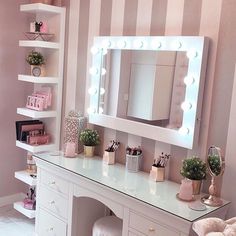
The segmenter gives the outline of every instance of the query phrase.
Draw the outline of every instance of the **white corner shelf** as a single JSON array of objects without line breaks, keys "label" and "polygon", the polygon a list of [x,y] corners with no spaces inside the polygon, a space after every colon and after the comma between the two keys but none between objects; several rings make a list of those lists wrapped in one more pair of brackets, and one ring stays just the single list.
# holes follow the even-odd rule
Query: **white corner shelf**
[{"label": "white corner shelf", "polygon": [[30,145],[28,144],[17,140],[16,142],[16,146],[23,149],[33,153],[48,151],[51,151],[56,149],[56,148],[55,144],[51,144],[39,145]]},{"label": "white corner shelf", "polygon": [[42,48],[55,49],[59,49],[60,46],[59,43],[51,42],[44,41],[34,40],[20,40],[19,42],[19,46],[24,47],[31,47]]},{"label": "white corner shelf", "polygon": [[15,178],[16,178],[21,181],[31,186],[36,186],[37,184],[37,179],[30,176],[32,174],[30,173],[25,170],[23,171],[19,171],[15,172]]},{"label": "white corner shelf", "polygon": [[39,111],[33,110],[26,108],[17,108],[17,114],[23,115],[28,117],[35,118],[48,118],[55,117],[57,116],[57,112],[55,111]]},{"label": "white corner shelf", "polygon": [[57,84],[59,82],[59,78],[57,77],[37,77],[28,75],[24,75],[20,74],[18,76],[18,80],[21,81],[35,83],[42,84],[40,83],[47,84]]},{"label": "white corner shelf", "polygon": [[62,12],[63,8],[55,6],[39,3],[34,3],[32,4],[25,4],[20,6],[20,11],[30,13],[43,13],[60,14]]},{"label": "white corner shelf", "polygon": [[36,211],[34,210],[29,210],[24,208],[23,206],[23,202],[15,202],[14,205],[14,209],[18,211],[27,217],[31,219],[35,218],[35,215]]}]

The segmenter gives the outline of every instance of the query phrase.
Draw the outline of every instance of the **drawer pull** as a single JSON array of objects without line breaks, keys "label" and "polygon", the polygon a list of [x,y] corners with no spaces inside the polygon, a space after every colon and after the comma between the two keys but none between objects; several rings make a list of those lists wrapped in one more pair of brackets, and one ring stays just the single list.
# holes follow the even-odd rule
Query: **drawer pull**
[{"label": "drawer pull", "polygon": [[49,232],[52,232],[54,229],[55,228],[51,227],[45,231]]},{"label": "drawer pull", "polygon": [[53,201],[50,201],[49,204],[51,205],[55,204],[55,203],[54,199]]},{"label": "drawer pull", "polygon": [[154,232],[156,230],[154,228],[150,227],[149,230],[149,232]]},{"label": "drawer pull", "polygon": [[55,185],[57,183],[54,181],[52,181],[47,184],[51,185]]}]

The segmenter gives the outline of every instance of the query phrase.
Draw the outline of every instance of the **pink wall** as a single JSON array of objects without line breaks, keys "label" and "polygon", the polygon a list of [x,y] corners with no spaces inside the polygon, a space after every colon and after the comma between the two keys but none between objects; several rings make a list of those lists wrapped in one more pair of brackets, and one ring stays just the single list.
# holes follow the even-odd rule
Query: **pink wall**
[{"label": "pink wall", "polygon": [[[67,101],[71,109],[74,102],[74,108],[81,110],[86,110],[88,102],[88,97],[85,93],[88,86],[85,79],[88,79],[88,69],[91,64],[91,57],[89,50],[92,44],[94,36],[105,35],[203,35],[211,38],[204,95],[201,123],[199,146],[191,150],[169,145],[164,145],[159,142],[140,137],[136,137],[122,132],[106,129],[99,128],[103,137],[103,145],[111,138],[117,138],[122,144],[118,154],[124,155],[126,145],[130,143],[139,145],[140,143],[144,150],[144,160],[143,169],[148,172],[153,160],[153,156],[158,155],[161,150],[170,150],[172,157],[170,164],[169,177],[172,181],[180,182],[181,178],[179,171],[182,159],[192,155],[197,155],[203,159],[207,158],[206,157],[207,148],[211,145],[217,145],[225,151],[229,127],[229,118],[232,95],[236,54],[235,40],[236,36],[236,0],[125,0],[99,0],[95,1],[91,0],[71,0],[71,2],[77,2],[78,8],[76,13],[74,8],[72,13],[77,15],[77,20],[79,20],[79,27],[78,34],[70,37],[78,38],[78,57],[77,68],[73,73],[79,75],[76,81],[70,81],[69,78],[67,84],[74,83],[77,85],[75,101]],[[229,175],[225,173],[222,195],[226,197],[236,205],[236,201],[230,193],[231,186],[225,186],[230,180]],[[230,173],[236,173],[236,168],[233,161],[233,152],[226,152],[226,164],[232,168]],[[124,163],[124,157],[119,156],[118,160]],[[105,148],[101,145],[100,152]],[[233,214],[236,215],[236,206]],[[72,49],[68,55],[73,54]],[[204,188],[208,187],[207,181]],[[71,25],[76,22],[70,22]]]},{"label": "pink wall", "polygon": [[26,16],[19,11],[19,4],[27,1],[12,0],[10,1],[1,1],[0,6],[0,27],[1,31],[0,38],[0,79],[1,83],[0,88],[0,131],[1,129],[0,138],[0,148],[1,152],[0,157],[0,197],[9,195],[20,192],[24,189],[24,185],[19,181],[14,178],[14,172],[17,170],[21,170],[26,168],[26,152],[20,149],[15,146],[15,120],[19,120],[23,118],[16,115],[16,108],[24,105],[28,87],[24,83],[17,80],[17,73],[23,73],[25,66],[25,54],[24,49],[18,47],[18,43],[19,39],[24,39],[23,33],[26,29]]}]

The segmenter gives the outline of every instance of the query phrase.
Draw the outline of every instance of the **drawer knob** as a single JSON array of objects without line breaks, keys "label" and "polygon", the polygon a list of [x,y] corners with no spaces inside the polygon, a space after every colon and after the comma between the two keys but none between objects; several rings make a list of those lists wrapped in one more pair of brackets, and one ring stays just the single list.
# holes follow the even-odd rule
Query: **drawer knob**
[{"label": "drawer knob", "polygon": [[51,232],[55,229],[52,227],[49,228],[45,231],[50,232]]},{"label": "drawer knob", "polygon": [[154,228],[150,227],[149,230],[149,232],[154,232],[156,230]]},{"label": "drawer knob", "polygon": [[49,181],[49,185],[55,185],[57,183],[55,181],[51,181],[50,183]]},{"label": "drawer knob", "polygon": [[55,201],[53,200],[48,203],[51,205],[55,204]]}]

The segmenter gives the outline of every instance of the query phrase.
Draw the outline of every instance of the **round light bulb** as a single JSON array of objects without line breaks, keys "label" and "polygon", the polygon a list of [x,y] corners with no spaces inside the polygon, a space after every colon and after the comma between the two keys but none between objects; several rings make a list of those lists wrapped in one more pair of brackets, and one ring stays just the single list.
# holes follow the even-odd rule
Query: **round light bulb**
[{"label": "round light bulb", "polygon": [[190,110],[192,108],[192,104],[186,101],[182,103],[181,106],[182,110],[185,111]]},{"label": "round light bulb", "polygon": [[174,41],[172,44],[173,49],[180,49],[182,47],[182,43],[179,41]]},{"label": "round light bulb", "polygon": [[92,87],[88,89],[88,93],[91,95],[95,95],[97,93],[97,89],[93,87]]},{"label": "round light bulb", "polygon": [[90,114],[94,114],[96,111],[96,109],[91,107],[90,106],[87,110],[87,113]]},{"label": "round light bulb", "polygon": [[103,109],[102,107],[99,107],[99,114],[102,114],[104,110]]},{"label": "round light bulb", "polygon": [[153,40],[151,44],[152,48],[155,49],[161,48],[162,45],[160,41],[154,40]]},{"label": "round light bulb", "polygon": [[142,48],[144,46],[144,42],[140,40],[135,40],[134,43],[134,48]]},{"label": "round light bulb", "polygon": [[90,52],[94,55],[98,53],[99,52],[99,48],[95,46],[93,46],[92,48],[91,46]]},{"label": "round light bulb", "polygon": [[181,135],[185,135],[189,134],[189,129],[186,127],[181,127],[178,131]]},{"label": "round light bulb", "polygon": [[110,48],[112,46],[112,42],[109,40],[104,40],[102,43],[103,47],[108,48]]},{"label": "round light bulb", "polygon": [[185,82],[186,86],[188,86],[192,85],[195,81],[194,77],[190,76],[186,76],[184,79],[184,84]]},{"label": "round light bulb", "polygon": [[101,70],[101,75],[105,75],[106,74],[106,70],[107,69],[103,68]]},{"label": "round light bulb", "polygon": [[121,42],[120,40],[117,44],[118,48],[125,48],[127,44],[127,42],[123,40]]},{"label": "round light bulb", "polygon": [[92,75],[97,75],[98,73],[98,69],[94,67],[92,67],[89,69],[89,73]]},{"label": "round light bulb", "polygon": [[106,94],[105,93],[105,89],[104,88],[100,88],[100,95]]},{"label": "round light bulb", "polygon": [[186,56],[187,54],[187,56],[190,60],[197,57],[198,56],[198,52],[194,49],[190,49],[187,53]]}]

